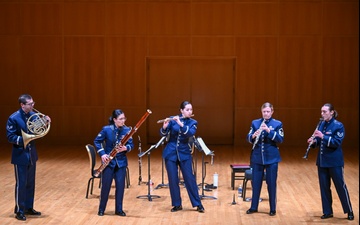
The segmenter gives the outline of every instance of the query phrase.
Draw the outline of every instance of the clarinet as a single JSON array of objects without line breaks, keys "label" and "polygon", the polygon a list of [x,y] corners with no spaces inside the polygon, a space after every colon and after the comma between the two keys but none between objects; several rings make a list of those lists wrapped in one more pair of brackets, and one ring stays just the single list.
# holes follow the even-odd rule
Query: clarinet
[{"label": "clarinet", "polygon": [[262,132],[262,130],[261,125],[262,127],[263,123],[264,125],[266,120],[264,119],[261,124],[258,130],[260,131],[258,135],[256,137],[255,141],[254,141],[252,149],[254,149],[259,140],[260,136]]},{"label": "clarinet", "polygon": [[313,135],[311,137],[312,140],[309,144],[306,151],[305,155],[302,157],[305,159],[309,158],[308,157],[309,152],[312,144],[313,144],[313,141],[315,138],[314,134],[317,129],[318,131],[318,129],[320,125],[323,120],[323,118],[320,118],[320,120],[317,126],[314,131]]},{"label": "clarinet", "polygon": [[[139,166],[139,176],[138,185],[140,185],[142,181],[141,171],[142,165],[142,158],[140,157],[138,158]],[[140,136],[138,136],[139,144],[139,148],[138,146],[139,152],[140,155],[142,151],[141,150],[141,141]]]}]

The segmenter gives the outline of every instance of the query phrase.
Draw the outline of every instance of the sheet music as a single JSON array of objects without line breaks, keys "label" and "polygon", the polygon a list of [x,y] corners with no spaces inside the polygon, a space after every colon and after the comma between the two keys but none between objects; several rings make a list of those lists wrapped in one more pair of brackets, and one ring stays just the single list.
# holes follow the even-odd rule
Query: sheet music
[{"label": "sheet music", "polygon": [[201,147],[201,148],[205,154],[206,155],[214,155],[212,151],[208,148],[201,137],[198,137],[197,140]]}]

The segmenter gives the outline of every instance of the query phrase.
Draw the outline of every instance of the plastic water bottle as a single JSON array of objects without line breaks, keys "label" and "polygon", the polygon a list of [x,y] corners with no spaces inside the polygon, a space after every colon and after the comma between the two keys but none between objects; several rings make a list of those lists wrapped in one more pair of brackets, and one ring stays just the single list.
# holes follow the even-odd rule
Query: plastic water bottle
[{"label": "plastic water bottle", "polygon": [[213,176],[213,185],[214,187],[218,187],[218,174],[215,172]]},{"label": "plastic water bottle", "polygon": [[240,184],[238,188],[238,197],[242,197],[242,193],[243,189],[242,190],[242,185]]}]

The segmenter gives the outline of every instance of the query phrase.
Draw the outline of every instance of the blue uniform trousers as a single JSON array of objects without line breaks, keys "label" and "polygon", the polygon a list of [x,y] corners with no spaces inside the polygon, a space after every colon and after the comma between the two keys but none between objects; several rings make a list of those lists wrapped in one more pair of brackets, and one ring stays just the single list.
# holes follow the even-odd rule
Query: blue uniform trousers
[{"label": "blue uniform trousers", "polygon": [[321,193],[322,204],[323,214],[333,214],[332,205],[332,196],[330,186],[331,188],[331,177],[334,184],[338,195],[341,202],[344,213],[348,213],[353,211],[351,204],[348,190],[344,180],[344,169],[341,165],[337,167],[318,167],[318,174]]},{"label": "blue uniform trousers", "polygon": [[183,161],[173,161],[165,159],[165,163],[167,171],[169,184],[170,194],[171,196],[172,206],[178,206],[182,205],[182,201],[180,191],[178,169],[178,165],[182,173],[185,184],[186,189],[190,199],[192,206],[195,207],[201,205],[201,202],[195,177],[192,170],[192,162],[191,158]]},{"label": "blue uniform trousers", "polygon": [[16,204],[15,206],[14,213],[20,212],[25,213],[25,210],[32,208],[33,208],[34,201],[35,185],[35,181],[36,165],[18,165],[14,165],[16,183],[15,186],[15,200]]},{"label": "blue uniform trousers", "polygon": [[116,166],[115,167],[111,167],[107,166],[102,172],[101,179],[101,189],[100,198],[99,211],[105,211],[108,200],[112,182],[113,178],[115,181],[115,212],[119,212],[119,211],[123,210],[123,202],[125,186],[126,167],[122,167],[120,168]]},{"label": "blue uniform trousers", "polygon": [[262,186],[264,174],[264,169],[266,172],[266,181],[268,192],[269,197],[270,211],[276,211],[276,191],[277,181],[278,167],[278,163],[268,164],[270,165],[264,165],[253,163],[252,166],[252,198],[251,207],[249,208],[256,210],[258,209],[260,194]]}]

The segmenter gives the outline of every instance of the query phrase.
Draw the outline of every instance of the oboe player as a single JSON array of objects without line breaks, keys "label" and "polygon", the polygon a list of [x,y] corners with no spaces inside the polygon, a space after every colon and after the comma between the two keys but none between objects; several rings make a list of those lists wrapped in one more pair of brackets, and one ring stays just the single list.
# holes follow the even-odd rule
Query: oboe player
[{"label": "oboe player", "polygon": [[345,134],[345,130],[343,124],[336,119],[338,115],[332,104],[326,102],[321,109],[321,115],[323,119],[318,128],[314,133],[307,141],[310,145],[312,142],[312,147],[319,147],[319,149],[316,164],[318,168],[318,175],[321,195],[323,215],[322,214],[321,219],[325,219],[333,217],[331,186],[331,179],[335,186],[335,187],[343,208],[343,212],[348,214],[347,219],[350,220],[354,220],[354,216],[347,187],[344,178],[344,160],[342,148],[342,144]]},{"label": "oboe player", "polygon": [[271,117],[274,111],[272,103],[265,102],[261,107],[262,118],[254,120],[252,122],[250,130],[247,135],[247,139],[249,143],[253,144],[253,150],[252,150],[250,162],[252,170],[252,196],[251,207],[245,213],[250,214],[257,212],[258,208],[263,177],[266,170],[266,181],[268,188],[270,211],[269,216],[276,216],[276,188],[277,182],[278,164],[281,160],[280,153],[277,144],[283,142],[284,136],[282,122]]}]

